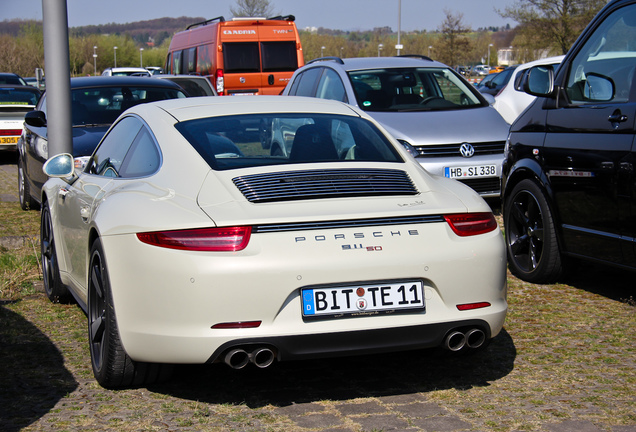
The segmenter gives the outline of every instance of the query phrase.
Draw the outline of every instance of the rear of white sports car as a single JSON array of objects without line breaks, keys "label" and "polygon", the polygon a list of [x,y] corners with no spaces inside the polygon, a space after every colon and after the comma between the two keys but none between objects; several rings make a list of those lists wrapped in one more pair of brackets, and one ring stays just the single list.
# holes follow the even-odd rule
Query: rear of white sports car
[{"label": "rear of white sports car", "polygon": [[[169,117],[148,121],[161,147],[163,162],[160,172],[144,181],[145,187],[110,193],[118,198],[117,209],[130,208],[129,227],[104,223],[101,230],[119,330],[126,353],[135,361],[159,363],[188,363],[225,362],[238,369],[251,362],[262,368],[278,361],[446,346],[455,351],[481,348],[502,329],[507,308],[504,242],[488,205],[470,189],[454,181],[430,176],[390,139],[389,161],[363,158],[359,141],[356,157],[277,163],[246,163],[250,150],[228,131],[216,131],[223,123],[207,124],[205,135],[187,128],[189,118],[203,117],[200,108],[166,110],[182,123],[165,125]],[[336,109],[350,132],[357,128],[358,114],[343,106]],[[310,121],[311,115],[282,121],[295,125],[332,119],[326,113]],[[205,155],[211,142],[222,143],[223,150],[213,155]],[[189,150],[174,144],[187,138],[190,142],[202,139]],[[134,226],[140,220],[153,221],[144,228]],[[254,118],[235,116],[232,121],[248,119],[248,126]],[[342,153],[353,154],[349,141]],[[140,108],[140,112],[154,112],[155,107]],[[230,151],[227,141],[238,147]],[[335,109],[329,101],[326,110]]]}]

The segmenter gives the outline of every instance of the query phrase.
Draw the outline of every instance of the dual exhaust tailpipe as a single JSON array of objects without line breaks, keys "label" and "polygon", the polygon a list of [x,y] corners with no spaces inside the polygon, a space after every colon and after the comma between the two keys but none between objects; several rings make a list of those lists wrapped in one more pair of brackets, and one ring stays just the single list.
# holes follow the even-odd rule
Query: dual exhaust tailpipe
[{"label": "dual exhaust tailpipe", "polygon": [[479,349],[486,341],[486,335],[480,328],[473,328],[464,332],[457,330],[451,331],[444,340],[444,347],[453,352],[457,352],[466,347],[470,349]]},{"label": "dual exhaust tailpipe", "polygon": [[271,348],[264,347],[259,347],[249,352],[241,348],[230,349],[224,356],[224,362],[233,369],[241,369],[248,365],[250,362],[259,368],[265,368],[270,366],[274,361],[275,355]]}]

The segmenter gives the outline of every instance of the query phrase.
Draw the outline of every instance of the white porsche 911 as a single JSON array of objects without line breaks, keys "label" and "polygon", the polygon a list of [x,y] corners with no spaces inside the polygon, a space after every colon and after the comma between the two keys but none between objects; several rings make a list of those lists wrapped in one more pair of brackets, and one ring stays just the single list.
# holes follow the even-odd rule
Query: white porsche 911
[{"label": "white porsche 911", "polygon": [[[445,346],[452,351],[479,349],[501,331],[506,313],[506,259],[503,238],[488,205],[473,190],[454,180],[432,176],[370,117],[348,104],[311,98],[258,95],[254,97],[192,98],[139,105],[127,111],[115,122],[82,170],[75,168],[71,155],[56,155],[43,168],[49,176],[42,197],[42,258],[46,293],[53,302],[74,297],[88,315],[89,344],[95,377],[102,386],[110,388],[143,385],[167,377],[173,364],[224,362],[236,369],[251,363],[261,368],[278,361]],[[291,149],[287,156],[272,156],[260,145],[259,124],[275,124]]]}]

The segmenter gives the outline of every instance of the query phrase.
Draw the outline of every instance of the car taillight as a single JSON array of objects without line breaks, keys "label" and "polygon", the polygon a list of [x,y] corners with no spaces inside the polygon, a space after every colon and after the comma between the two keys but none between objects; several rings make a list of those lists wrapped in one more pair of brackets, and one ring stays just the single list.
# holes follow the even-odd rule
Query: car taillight
[{"label": "car taillight", "polygon": [[193,229],[187,230],[165,231],[138,233],[137,236],[140,241],[155,246],[173,249],[196,251],[239,251],[244,249],[249,242],[251,234],[251,227],[235,227],[213,228]]},{"label": "car taillight", "polygon": [[457,214],[445,215],[444,218],[451,228],[458,236],[471,236],[486,233],[495,230],[498,226],[493,214],[485,212],[483,213],[475,213]]},{"label": "car taillight", "polygon": [[21,135],[22,131],[21,129],[6,129],[4,130],[0,130],[0,136],[17,136]]},{"label": "car taillight", "polygon": [[224,73],[222,69],[217,69],[216,73],[215,74],[216,88],[218,95],[223,95],[224,93]]}]

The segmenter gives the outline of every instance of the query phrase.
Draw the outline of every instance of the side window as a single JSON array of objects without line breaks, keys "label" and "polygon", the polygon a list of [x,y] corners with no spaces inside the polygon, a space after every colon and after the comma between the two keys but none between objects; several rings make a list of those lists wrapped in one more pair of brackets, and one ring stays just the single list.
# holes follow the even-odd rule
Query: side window
[{"label": "side window", "polygon": [[297,78],[298,84],[294,83],[297,86],[293,95],[298,96],[305,96],[314,97],[315,93],[316,83],[320,76],[322,72],[323,68],[312,68],[307,70],[301,75]]},{"label": "side window", "polygon": [[604,21],[594,32],[573,59],[568,77],[566,90],[572,103],[577,104],[589,102],[608,102],[619,103],[628,101],[634,79],[634,72],[636,68],[636,46],[633,42],[636,38],[636,5],[629,5],[617,10]]},{"label": "side window", "polygon": [[180,74],[183,73],[182,66],[182,57],[183,51],[176,51],[173,53],[172,62],[172,73],[176,74]]},{"label": "side window", "polygon": [[197,50],[196,46],[193,48],[188,49],[187,54],[187,63],[183,69],[187,69],[187,73],[192,73],[196,72]]},{"label": "side window", "polygon": [[316,97],[333,100],[347,102],[345,87],[337,73],[333,69],[325,68],[320,80],[316,93]]},{"label": "side window", "polygon": [[96,175],[112,177],[120,177],[119,172],[122,166],[125,156],[142,127],[142,122],[138,119],[134,117],[125,117],[114,126],[104,138],[87,166],[86,171],[92,174]]},{"label": "side window", "polygon": [[148,176],[156,172],[160,165],[160,154],[152,135],[146,127],[142,127],[125,157],[119,172],[120,177],[129,178]]}]

